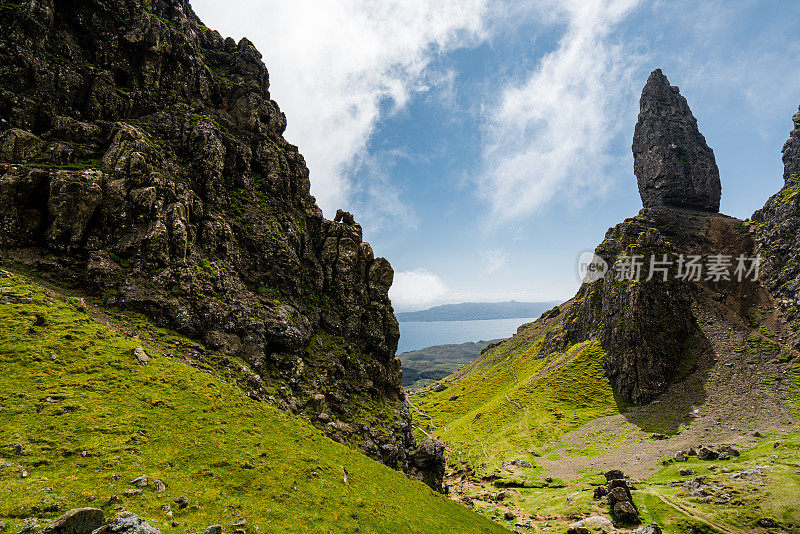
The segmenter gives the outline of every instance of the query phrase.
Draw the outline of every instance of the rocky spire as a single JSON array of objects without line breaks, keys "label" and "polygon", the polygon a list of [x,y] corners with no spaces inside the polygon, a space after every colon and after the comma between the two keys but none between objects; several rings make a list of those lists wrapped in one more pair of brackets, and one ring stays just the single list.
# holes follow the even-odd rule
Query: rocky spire
[{"label": "rocky spire", "polygon": [[793,117],[794,128],[791,132],[789,137],[782,150],[782,158],[784,165],[784,174],[785,186],[793,185],[797,182],[800,175],[800,109]]},{"label": "rocky spire", "polygon": [[698,130],[697,123],[684,97],[680,95],[678,87],[671,85],[659,68],[651,73],[643,90],[640,102],[640,111],[633,139],[634,170],[644,207],[669,206],[715,212],[719,211],[721,191],[719,172],[712,149],[708,146],[704,137]]}]

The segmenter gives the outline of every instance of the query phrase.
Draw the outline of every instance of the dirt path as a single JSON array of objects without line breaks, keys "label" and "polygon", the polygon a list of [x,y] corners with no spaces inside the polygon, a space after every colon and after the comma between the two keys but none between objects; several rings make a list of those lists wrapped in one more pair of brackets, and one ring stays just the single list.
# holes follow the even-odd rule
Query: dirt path
[{"label": "dirt path", "polygon": [[713,528],[725,534],[750,534],[757,531],[749,530],[740,530],[728,525],[724,525],[716,523],[696,515],[665,497],[659,494],[652,492],[646,492],[661,500],[665,504],[685,515],[712,527]]}]

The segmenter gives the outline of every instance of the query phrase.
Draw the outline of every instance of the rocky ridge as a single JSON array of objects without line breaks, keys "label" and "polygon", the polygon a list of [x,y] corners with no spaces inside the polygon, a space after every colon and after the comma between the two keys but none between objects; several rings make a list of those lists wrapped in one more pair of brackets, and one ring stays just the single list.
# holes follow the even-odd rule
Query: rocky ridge
[{"label": "rocky ridge", "polygon": [[388,296],[394,273],[386,259],[376,258],[351,215],[341,212],[334,221],[326,220],[311,195],[308,169],[297,148],[282,139],[287,120],[268,92],[268,72],[254,46],[246,38],[237,43],[204,26],[185,0],[129,0],[62,2],[29,0],[20,4],[4,4],[0,10],[0,245],[4,257],[91,292],[110,306],[140,312],[181,333],[203,341],[208,349],[241,358],[254,372],[247,394],[310,420],[332,438],[348,443],[386,464],[426,479],[418,466],[431,464],[429,447],[423,447],[418,458],[395,352],[399,331]]}]

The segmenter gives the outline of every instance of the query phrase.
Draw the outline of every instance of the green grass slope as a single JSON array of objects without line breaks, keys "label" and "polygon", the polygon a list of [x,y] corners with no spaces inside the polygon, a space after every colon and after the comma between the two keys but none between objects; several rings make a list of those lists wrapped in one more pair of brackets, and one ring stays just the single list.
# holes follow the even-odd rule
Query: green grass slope
[{"label": "green grass slope", "polygon": [[[60,300],[24,276],[0,270],[0,520],[14,533],[26,517],[51,518],[70,508],[92,505],[111,513],[121,507],[139,514],[166,533],[201,531],[209,524],[222,524],[227,533],[239,528],[249,532],[498,532],[504,529],[410,479],[325,437],[308,424],[243,395],[239,389],[211,374],[151,351],[152,362],[140,366],[130,352],[142,341],[121,334],[75,305]],[[151,483],[138,495],[124,497],[123,492],[134,488],[129,482],[141,474],[164,482],[167,490],[160,494]],[[172,500],[181,495],[189,499],[189,506],[181,511]],[[161,506],[171,505],[172,518]],[[122,502],[110,502],[115,494]]]},{"label": "green grass slope", "polygon": [[[659,472],[642,482],[634,497],[641,510],[645,521],[656,521],[663,527],[666,534],[677,534],[693,530],[701,532],[768,530],[758,529],[760,520],[770,519],[777,525],[773,532],[800,532],[800,433],[795,432],[776,439],[772,437],[743,452],[740,457],[725,461],[704,461],[691,456],[685,463],[670,463]],[[701,476],[708,487],[703,496],[692,496],[682,489],[682,482]],[[680,475],[680,469],[692,469],[693,475]]]},{"label": "green grass slope", "polygon": [[521,459],[535,463],[535,456],[541,453],[539,448],[567,432],[597,417],[619,413],[620,405],[602,368],[603,351],[597,342],[585,342],[574,345],[564,352],[552,353],[545,356],[539,354],[542,337],[520,343],[508,342],[494,350],[486,353],[468,369],[452,378],[444,392],[429,388],[413,396],[417,422],[425,432],[449,443],[456,453],[449,456],[451,460],[469,464],[478,474],[485,475],[499,468],[505,460]]}]

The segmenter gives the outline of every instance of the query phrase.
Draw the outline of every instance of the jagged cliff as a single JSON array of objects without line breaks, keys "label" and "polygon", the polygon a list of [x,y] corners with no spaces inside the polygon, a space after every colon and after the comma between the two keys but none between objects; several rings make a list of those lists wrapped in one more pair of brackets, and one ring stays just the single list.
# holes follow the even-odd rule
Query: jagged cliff
[{"label": "jagged cliff", "polygon": [[800,126],[800,111],[793,116],[794,127],[781,153],[784,165],[784,187],[768,200],[763,208],[755,212],[752,217],[757,229],[757,250],[763,256],[762,275],[766,285],[784,311],[795,332],[800,330],[800,269],[800,194]]},{"label": "jagged cliff", "polygon": [[424,478],[422,472],[438,461],[429,457],[430,443],[417,456],[401,382],[400,362],[394,357],[399,331],[387,293],[394,275],[386,259],[376,258],[351,215],[341,213],[336,222],[325,219],[310,193],[309,172],[297,148],[282,139],[287,119],[269,95],[267,70],[250,40],[235,41],[205,27],[185,0],[142,0],[80,1],[29,0],[20,4],[3,2],[0,11],[0,244],[4,256],[66,282],[76,283],[112,306],[142,312],[175,330],[203,341],[207,349],[241,357],[251,368],[248,393],[308,419],[330,436],[352,445],[384,463]]}]

